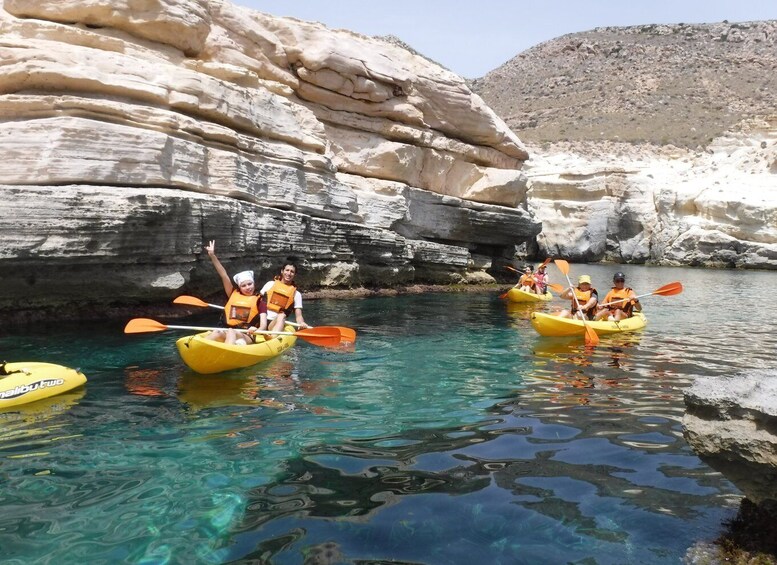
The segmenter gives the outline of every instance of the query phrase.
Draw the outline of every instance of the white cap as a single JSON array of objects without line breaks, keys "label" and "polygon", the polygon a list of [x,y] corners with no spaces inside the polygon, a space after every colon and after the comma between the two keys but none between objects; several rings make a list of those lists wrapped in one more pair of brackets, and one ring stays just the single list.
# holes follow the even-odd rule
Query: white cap
[{"label": "white cap", "polygon": [[254,282],[254,273],[251,269],[246,271],[242,271],[234,275],[233,280],[238,287],[244,282],[249,281]]}]

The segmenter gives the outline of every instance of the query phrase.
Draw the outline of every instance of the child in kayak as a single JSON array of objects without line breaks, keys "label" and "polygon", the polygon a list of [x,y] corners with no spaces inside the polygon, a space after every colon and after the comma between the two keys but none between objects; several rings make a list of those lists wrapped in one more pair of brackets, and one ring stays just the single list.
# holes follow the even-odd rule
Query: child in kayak
[{"label": "child in kayak", "polygon": [[535,291],[536,282],[532,272],[532,269],[530,265],[526,265],[524,269],[524,274],[520,278],[518,284],[521,291],[527,292],[534,293]]},{"label": "child in kayak", "polygon": [[533,275],[535,282],[535,290],[538,295],[544,295],[547,291],[547,279],[546,266],[543,262],[542,264],[538,265],[537,269]]},{"label": "child in kayak", "polygon": [[571,305],[569,309],[562,311],[558,314],[560,317],[582,319],[584,315],[586,319],[592,319],[596,310],[596,306],[598,301],[598,294],[596,290],[591,284],[591,279],[589,275],[579,275],[577,287],[572,288],[568,288],[561,293],[560,297],[564,299],[571,299]]},{"label": "child in kayak", "polygon": [[[231,280],[215,253],[215,240],[211,240],[205,249],[221,279],[227,299],[224,311],[224,319],[228,327],[222,330],[214,330],[205,337],[208,339],[223,342],[227,344],[242,345],[255,343],[253,332],[267,330],[267,307],[262,297],[255,292],[254,273],[250,270],[237,273]],[[248,332],[237,331],[237,329],[248,329]]]}]

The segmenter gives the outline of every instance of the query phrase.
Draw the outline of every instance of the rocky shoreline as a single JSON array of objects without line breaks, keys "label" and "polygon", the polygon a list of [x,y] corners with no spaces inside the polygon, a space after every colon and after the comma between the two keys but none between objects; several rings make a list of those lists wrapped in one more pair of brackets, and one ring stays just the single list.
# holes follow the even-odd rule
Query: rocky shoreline
[{"label": "rocky shoreline", "polygon": [[696,564],[729,562],[766,564],[777,562],[777,369],[764,369],[726,378],[716,377],[699,377],[684,393],[686,411],[683,420],[683,435],[694,452],[708,465],[721,473],[745,494],[738,513],[716,542],[717,548],[700,543],[689,551],[686,562]]},{"label": "rocky shoreline", "polygon": [[504,292],[514,285],[492,284],[454,285],[437,285],[417,284],[386,288],[323,289],[311,291],[304,291],[305,300],[328,299],[357,299],[374,297],[422,294],[427,293],[468,293],[491,292]]}]

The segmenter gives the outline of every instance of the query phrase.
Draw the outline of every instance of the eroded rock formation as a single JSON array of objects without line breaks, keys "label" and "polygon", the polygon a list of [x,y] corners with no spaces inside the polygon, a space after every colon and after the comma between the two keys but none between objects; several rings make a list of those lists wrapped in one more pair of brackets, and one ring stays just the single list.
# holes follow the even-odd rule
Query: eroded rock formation
[{"label": "eroded rock formation", "polygon": [[698,378],[691,387],[684,392],[686,413],[683,419],[684,435],[689,444],[700,457],[713,468],[722,473],[740,489],[749,500],[756,504],[770,508],[772,512],[777,511],[777,370],[755,370],[731,378],[709,377]]},{"label": "eroded rock formation", "polygon": [[717,139],[704,150],[611,143],[586,143],[558,144],[550,149],[533,151],[533,158],[525,169],[529,178],[529,208],[542,223],[543,229],[538,239],[540,253],[586,262],[606,260],[621,263],[644,263],[735,268],[777,269],[777,117],[744,121],[737,130]]},{"label": "eroded rock formation", "polygon": [[307,285],[390,285],[411,282],[481,282],[494,259],[511,257],[515,245],[532,239],[541,229],[526,208],[526,176],[519,170],[529,154],[519,140],[458,76],[392,43],[292,19],[272,17],[216,0],[0,0],[0,148],[5,158],[0,174],[0,263],[0,318],[24,311],[47,313],[166,301],[183,290],[206,293],[218,290],[217,280],[202,255],[202,244],[213,238],[227,268],[252,267],[268,278],[287,255],[297,256],[303,264],[300,282]]}]

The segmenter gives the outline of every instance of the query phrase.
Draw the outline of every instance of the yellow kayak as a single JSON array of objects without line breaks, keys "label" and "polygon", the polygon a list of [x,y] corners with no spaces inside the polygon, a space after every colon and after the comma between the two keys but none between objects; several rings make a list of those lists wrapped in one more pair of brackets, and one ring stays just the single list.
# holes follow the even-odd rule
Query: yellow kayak
[{"label": "yellow kayak", "polygon": [[[292,335],[282,335],[274,336],[266,341],[260,339],[257,343],[248,345],[230,345],[220,342],[203,339],[210,331],[198,334],[184,337],[176,341],[177,350],[185,364],[195,371],[202,374],[211,374],[250,366],[275,357],[291,347],[296,343],[297,337]],[[294,332],[293,326],[287,326],[285,331]]]},{"label": "yellow kayak", "polygon": [[39,362],[17,362],[0,364],[0,410],[25,404],[44,399],[70,391],[86,383],[86,377],[80,372],[74,369],[55,364]]},{"label": "yellow kayak", "polygon": [[[531,316],[531,324],[540,335],[550,337],[583,336],[585,331],[583,320],[564,318],[540,312],[534,312]],[[643,313],[636,313],[631,317],[618,322],[612,321],[587,321],[586,323],[600,335],[610,334],[633,331],[644,328],[647,322]]]},{"label": "yellow kayak", "polygon": [[525,303],[550,301],[554,296],[548,291],[544,294],[538,294],[521,290],[520,288],[514,287],[508,291],[506,297],[508,301],[516,303]]}]

